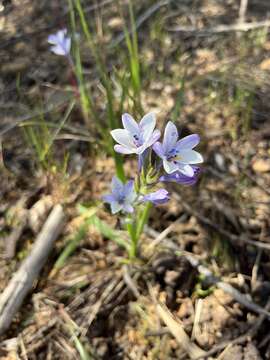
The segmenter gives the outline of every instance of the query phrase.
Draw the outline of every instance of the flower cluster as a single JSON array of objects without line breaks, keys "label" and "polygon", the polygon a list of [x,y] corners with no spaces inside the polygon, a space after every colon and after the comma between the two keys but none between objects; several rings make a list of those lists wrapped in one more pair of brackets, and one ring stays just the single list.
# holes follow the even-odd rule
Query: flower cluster
[{"label": "flower cluster", "polygon": [[162,143],[158,141],[161,135],[160,131],[156,129],[156,119],[154,113],[147,113],[138,124],[131,115],[125,113],[122,117],[123,129],[116,129],[111,131],[111,135],[117,144],[114,147],[115,151],[122,154],[137,154],[139,163],[139,174],[135,180],[131,180],[124,184],[116,177],[113,178],[111,185],[112,193],[108,195],[104,196],[104,201],[110,205],[113,214],[122,211],[128,213],[133,213],[135,205],[146,202],[150,202],[156,205],[166,203],[169,199],[169,194],[167,190],[163,189],[158,189],[159,183],[170,182],[174,182],[185,185],[192,185],[196,183],[200,169],[196,164],[203,163],[202,155],[193,149],[200,141],[199,135],[193,134],[180,139],[177,129],[173,122],[169,121],[166,126]]}]

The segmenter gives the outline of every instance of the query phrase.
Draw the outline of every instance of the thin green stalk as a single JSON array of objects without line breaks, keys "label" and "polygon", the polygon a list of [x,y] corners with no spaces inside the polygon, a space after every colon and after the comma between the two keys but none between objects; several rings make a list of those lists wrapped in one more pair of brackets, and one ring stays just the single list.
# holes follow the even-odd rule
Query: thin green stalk
[{"label": "thin green stalk", "polygon": [[[101,82],[104,87],[106,92],[107,104],[107,112],[109,129],[111,130],[118,127],[118,118],[114,109],[115,100],[111,83],[106,67],[103,61],[99,50],[95,44],[92,34],[87,23],[83,9],[80,0],[74,0],[75,4],[80,20],[82,28],[89,45],[89,47],[94,57]],[[122,158],[114,152],[113,155],[116,167],[117,176],[123,181],[125,181],[125,177],[123,167],[123,162]],[[105,132],[102,132],[103,137]]]},{"label": "thin green stalk", "polygon": [[171,120],[174,122],[176,122],[179,118],[181,114],[182,108],[184,103],[185,89],[186,73],[186,69],[184,75],[180,81],[180,88],[176,98],[175,105],[172,112],[171,116]]},{"label": "thin green stalk", "polygon": [[46,145],[43,150],[40,157],[40,160],[43,162],[47,156],[56,138],[60,131],[61,130],[68,119],[72,111],[75,104],[74,100],[73,102],[72,100],[62,120],[49,140],[45,145]]},{"label": "thin green stalk", "polygon": [[131,0],[129,0],[128,3],[129,7],[129,11],[131,23],[132,33],[131,38],[132,40],[131,63],[133,71],[133,78],[136,91],[136,94],[140,97],[141,84],[140,77],[140,64],[139,60],[138,41],[137,32],[135,19]]},{"label": "thin green stalk", "polygon": [[87,94],[85,85],[83,77],[83,71],[81,62],[80,51],[78,47],[79,46],[76,46],[75,53],[75,72],[78,83],[79,92],[83,115],[84,118],[86,123],[91,127],[90,116],[92,114],[93,114],[96,122],[98,124],[97,118],[97,114],[95,113],[94,108],[93,102],[90,96],[88,95]]},{"label": "thin green stalk", "polygon": [[72,70],[75,74],[78,85],[78,87],[83,114],[85,121],[89,124],[90,120],[89,118],[92,114],[95,119],[96,124],[99,124],[98,117],[94,107],[94,103],[90,92],[87,94],[86,88],[83,76],[83,71],[81,61],[80,50],[76,40],[75,41],[76,29],[76,23],[74,10],[72,0],[68,0],[70,12],[70,19],[73,35],[73,42],[75,45],[75,66],[70,58],[69,62],[72,68]]},{"label": "thin green stalk", "polygon": [[[142,115],[143,111],[141,103],[141,83],[140,66],[138,44],[138,40],[137,33],[136,24],[133,11],[132,2],[129,0],[128,2],[131,27],[131,31],[130,33],[124,21],[124,32],[125,40],[129,55],[129,69],[131,80],[131,85],[133,92],[133,97],[130,98],[133,100],[134,105],[138,112]],[[119,10],[123,19],[124,20],[124,16],[121,9],[121,7],[119,4]]]},{"label": "thin green stalk", "polygon": [[22,127],[22,130],[27,142],[29,142],[30,146],[34,149],[39,163],[43,168],[47,168],[48,162],[48,158],[45,159],[43,156],[43,152],[44,152],[50,140],[49,137],[49,133],[47,125],[43,117],[41,116],[42,117],[37,120],[38,126],[41,128],[37,129],[36,130],[37,125],[33,125],[28,127]]},{"label": "thin green stalk", "polygon": [[80,355],[80,359],[83,360],[89,360],[93,359],[90,355],[86,350],[83,345],[80,341],[78,337],[73,332],[72,339],[73,340],[77,350]]},{"label": "thin green stalk", "polygon": [[88,229],[90,225],[87,221],[79,228],[77,232],[74,236],[68,243],[58,258],[54,265],[54,267],[53,271],[57,271],[63,267],[66,261],[74,252],[77,248],[82,239],[86,236]]},{"label": "thin green stalk", "polygon": [[113,93],[111,84],[107,72],[105,64],[103,62],[102,58],[98,49],[94,42],[93,37],[90,30],[86,20],[85,15],[82,8],[80,0],[74,0],[77,11],[78,12],[82,28],[88,42],[91,51],[93,56],[94,56],[98,71],[103,85],[106,91],[107,100],[108,104],[108,114],[110,129],[114,129],[118,126],[116,119],[113,109]]},{"label": "thin green stalk", "polygon": [[114,155],[113,155],[115,163],[116,169],[116,173],[118,178],[123,182],[127,181],[126,180],[126,177],[124,171],[123,164],[123,160],[121,156],[118,153],[114,152]]},{"label": "thin green stalk", "polygon": [[143,231],[144,227],[148,220],[150,212],[152,205],[149,201],[140,212],[139,210],[136,222],[132,222],[127,225],[127,229],[130,235],[131,239],[131,245],[129,251],[129,255],[130,259],[135,259],[138,253],[138,248],[140,237]]},{"label": "thin green stalk", "polygon": [[137,243],[136,232],[136,228],[134,222],[133,223],[131,216],[129,219],[130,222],[127,225],[127,230],[130,236],[131,241],[130,246],[128,253],[129,253],[129,258],[132,259],[136,257],[137,255]]},{"label": "thin green stalk", "polygon": [[149,202],[147,202],[145,206],[141,212],[140,211],[137,219],[136,234],[137,243],[143,231],[144,227],[148,220],[150,213],[151,207],[152,209],[152,204]]},{"label": "thin green stalk", "polygon": [[112,228],[105,222],[100,219],[97,216],[93,216],[91,219],[91,224],[105,237],[113,241],[119,246],[125,248],[127,251],[128,247],[128,244],[121,236],[118,231],[117,231]]},{"label": "thin green stalk", "polygon": [[102,80],[105,75],[103,64],[101,57],[97,48],[94,42],[93,37],[89,29],[82,6],[80,0],[74,0],[77,11],[78,12],[82,28],[88,42],[90,48],[95,59],[100,75],[102,75]]},{"label": "thin green stalk", "polygon": [[64,312],[63,318],[65,322],[67,330],[70,332],[71,338],[74,343],[77,350],[79,354],[80,358],[80,360],[92,360],[93,358],[88,352],[81,341],[80,340],[76,333],[78,333],[79,328],[77,327],[76,323],[75,323],[68,317],[67,317]]},{"label": "thin green stalk", "polygon": [[42,149],[41,145],[38,140],[34,130],[33,127],[30,127],[26,132],[28,137],[30,140],[30,142],[33,146],[34,147],[38,157],[38,160],[42,163],[43,163],[41,159]]}]

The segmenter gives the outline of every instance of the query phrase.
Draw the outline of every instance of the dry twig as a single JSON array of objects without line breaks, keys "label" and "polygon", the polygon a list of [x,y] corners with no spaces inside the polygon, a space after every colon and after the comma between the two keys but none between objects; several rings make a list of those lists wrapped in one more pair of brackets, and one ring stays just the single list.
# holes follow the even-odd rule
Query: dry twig
[{"label": "dry twig", "polygon": [[199,357],[204,356],[205,351],[203,350],[190,340],[183,327],[173,316],[168,309],[165,304],[159,303],[155,297],[154,292],[152,288],[150,288],[150,294],[153,300],[156,304],[156,309],[159,316],[166,325],[179,344],[189,356],[191,359],[195,359]]},{"label": "dry twig", "polygon": [[24,261],[9,283],[0,297],[0,334],[7,330],[15,314],[19,309],[25,297],[32,287],[34,281],[38,276],[49,254],[53,247],[54,242],[62,230],[64,221],[64,213],[61,205],[56,205],[53,209],[43,227],[36,241],[30,254]]},{"label": "dry twig", "polygon": [[177,26],[173,28],[168,29],[169,31],[174,32],[184,32],[194,34],[207,36],[206,35],[225,33],[232,32],[245,32],[256,29],[270,26],[270,20],[264,20],[266,21],[251,22],[239,23],[228,25],[222,24],[215,27],[204,28],[200,29],[196,27],[192,26]]},{"label": "dry twig", "polygon": [[248,0],[241,0],[239,10],[239,15],[238,22],[240,23],[244,23],[246,15],[248,4]]}]

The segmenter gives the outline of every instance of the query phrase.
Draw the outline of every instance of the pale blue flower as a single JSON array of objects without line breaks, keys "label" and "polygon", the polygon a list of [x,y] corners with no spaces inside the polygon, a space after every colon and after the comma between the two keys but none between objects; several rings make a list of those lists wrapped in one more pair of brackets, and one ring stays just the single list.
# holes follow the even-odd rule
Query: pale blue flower
[{"label": "pale blue flower", "polygon": [[124,129],[117,129],[110,131],[113,138],[118,144],[114,146],[115,151],[124,154],[130,154],[134,153],[140,155],[148,148],[152,146],[160,137],[160,130],[155,130],[156,122],[155,113],[149,113],[144,116],[139,123],[134,120],[132,116],[126,113],[122,115],[122,121]]},{"label": "pale blue flower", "polygon": [[137,196],[137,195],[134,189],[134,181],[129,181],[125,184],[122,183],[117,177],[113,177],[111,184],[111,187],[112,193],[104,196],[103,199],[105,202],[110,204],[112,213],[114,214],[122,210],[127,213],[131,213],[134,211],[133,204]]},{"label": "pale blue flower", "polygon": [[56,34],[49,35],[48,39],[48,43],[52,45],[54,45],[49,48],[54,54],[64,56],[68,56],[70,52],[71,46],[71,38],[67,36],[67,29],[61,29],[63,30],[59,30]]},{"label": "pale blue flower", "polygon": [[190,177],[194,176],[194,168],[190,165],[201,163],[203,162],[203,158],[200,154],[192,149],[199,143],[200,139],[199,135],[194,134],[187,136],[180,140],[178,140],[178,132],[176,127],[170,120],[166,126],[164,136],[163,143],[157,142],[154,144],[153,148],[156,153],[163,161],[163,166],[167,174],[171,174],[178,171],[183,174]]},{"label": "pale blue flower", "polygon": [[166,203],[169,199],[169,194],[167,190],[163,189],[160,189],[156,191],[148,194],[143,197],[142,201],[145,202],[149,201],[156,205],[162,204]]},{"label": "pale blue flower", "polygon": [[201,169],[197,166],[195,166],[191,165],[193,169],[194,173],[195,174],[191,177],[185,175],[179,171],[175,172],[171,174],[166,174],[160,177],[159,181],[164,182],[175,182],[179,184],[186,185],[193,185],[197,182],[199,173],[200,173]]}]

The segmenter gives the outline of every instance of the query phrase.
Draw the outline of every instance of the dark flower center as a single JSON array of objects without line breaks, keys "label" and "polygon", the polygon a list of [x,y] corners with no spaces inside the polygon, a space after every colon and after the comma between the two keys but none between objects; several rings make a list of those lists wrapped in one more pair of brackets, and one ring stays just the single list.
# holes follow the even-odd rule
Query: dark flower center
[{"label": "dark flower center", "polygon": [[135,134],[133,136],[133,141],[136,147],[140,147],[143,143],[143,142],[139,135]]},{"label": "dark flower center", "polygon": [[117,201],[118,199],[118,203],[122,205],[123,203],[124,205],[125,199],[125,195],[121,194],[120,196],[119,194]]},{"label": "dark flower center", "polygon": [[179,151],[176,149],[174,148],[170,150],[167,155],[167,160],[170,161],[176,162],[176,160],[180,160],[182,158],[179,155]]}]

